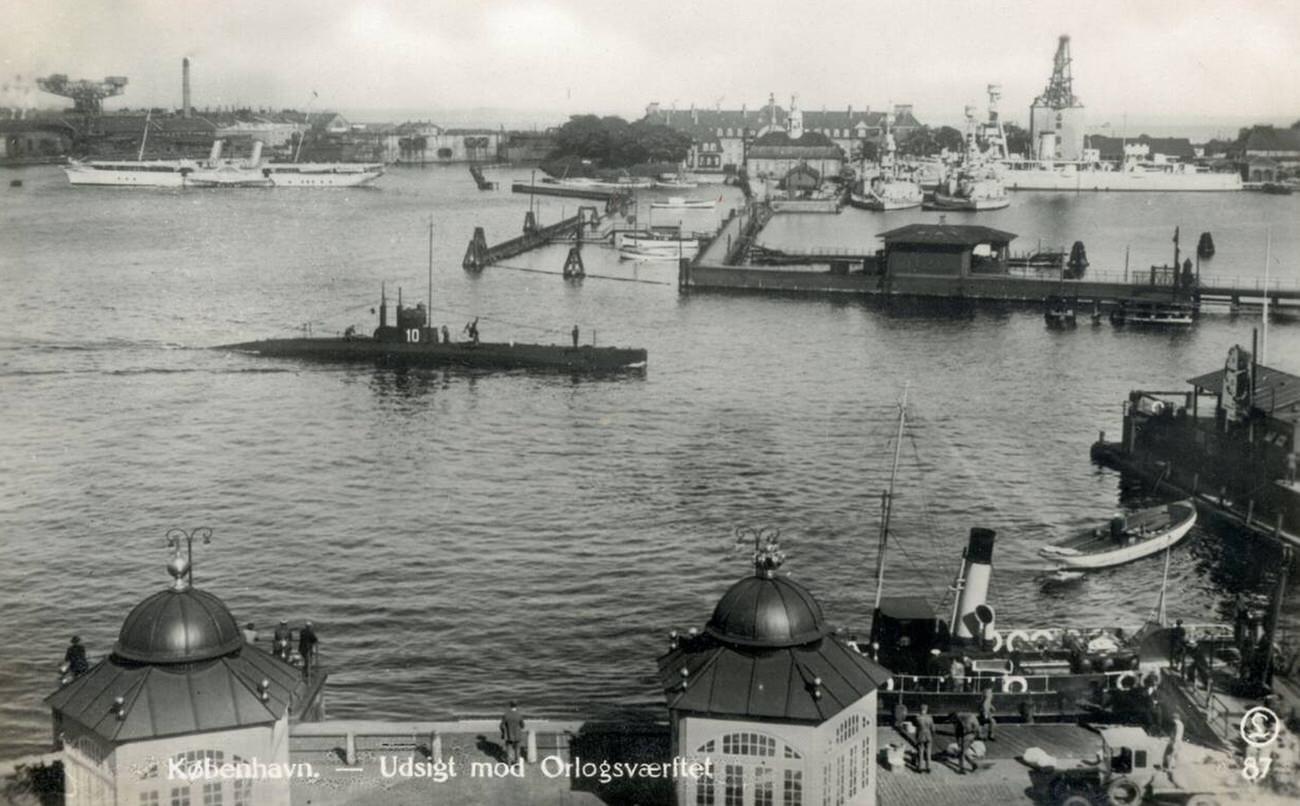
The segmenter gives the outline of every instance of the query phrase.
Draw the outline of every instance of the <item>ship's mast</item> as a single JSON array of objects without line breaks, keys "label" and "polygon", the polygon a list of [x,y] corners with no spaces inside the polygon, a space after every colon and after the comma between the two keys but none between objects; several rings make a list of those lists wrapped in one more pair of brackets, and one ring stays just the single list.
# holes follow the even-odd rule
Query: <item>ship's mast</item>
[{"label": "ship's mast", "polygon": [[1269,297],[1268,293],[1269,279],[1269,272],[1271,260],[1271,228],[1266,228],[1266,249],[1264,283],[1264,294],[1262,312],[1261,337],[1259,363],[1267,364]]},{"label": "ship's mast", "polygon": [[432,291],[433,269],[433,217],[431,214],[429,222],[428,266],[428,279],[426,321],[426,327],[432,332]]},{"label": "ship's mast", "polygon": [[141,143],[138,154],[137,161],[143,161],[143,157],[147,140],[147,138],[152,109],[147,111],[146,120],[144,124]]},{"label": "ship's mast", "polygon": [[988,104],[988,120],[986,137],[990,142],[995,160],[1004,160],[1008,158],[1005,134],[997,107],[1001,94],[1001,87],[997,84],[987,84]]},{"label": "ship's mast", "polygon": [[899,407],[899,416],[897,432],[895,439],[895,447],[888,490],[882,494],[882,509],[881,524],[878,545],[877,575],[873,613],[879,610],[882,595],[885,566],[885,555],[888,538],[895,484],[906,420],[906,407],[909,386],[905,386],[904,392]]}]

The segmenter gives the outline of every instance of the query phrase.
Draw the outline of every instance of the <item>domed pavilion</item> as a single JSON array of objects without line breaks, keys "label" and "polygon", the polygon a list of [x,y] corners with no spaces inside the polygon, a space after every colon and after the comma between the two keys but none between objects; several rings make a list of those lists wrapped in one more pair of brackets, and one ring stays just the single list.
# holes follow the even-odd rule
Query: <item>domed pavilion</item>
[{"label": "domed pavilion", "polygon": [[820,604],[803,585],[776,572],[784,557],[773,542],[765,548],[755,552],[755,573],[734,583],[719,600],[704,630],[672,638],[672,650],[659,660],[659,672],[670,710],[674,756],[712,764],[713,779],[682,777],[677,780],[677,803],[760,804],[875,804],[876,692],[891,676],[887,670],[851,648],[827,626]]},{"label": "domed pavilion", "polygon": [[289,764],[289,716],[319,711],[320,679],[304,680],[299,669],[246,641],[235,619],[220,598],[191,586],[188,562],[178,554],[168,566],[173,585],[142,600],[126,617],[111,655],[45,698],[52,710],[55,739],[62,743],[66,806],[85,804],[288,804],[289,779],[268,776],[187,778],[176,771],[196,764]]}]

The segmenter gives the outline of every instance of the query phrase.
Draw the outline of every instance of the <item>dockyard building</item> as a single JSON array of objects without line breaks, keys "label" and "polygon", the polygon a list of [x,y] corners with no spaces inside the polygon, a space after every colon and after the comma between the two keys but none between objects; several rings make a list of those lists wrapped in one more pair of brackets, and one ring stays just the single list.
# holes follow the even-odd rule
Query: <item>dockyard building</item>
[{"label": "dockyard building", "polygon": [[384,160],[391,163],[420,165],[443,163],[494,162],[499,159],[503,132],[497,129],[481,128],[445,128],[429,122],[408,122],[395,127],[385,138]]},{"label": "dockyard building", "polygon": [[741,806],[796,804],[874,804],[876,800],[876,726],[877,690],[891,677],[886,670],[848,646],[826,623],[820,604],[803,585],[778,572],[781,557],[773,545],[757,553],[754,573],[732,585],[720,599],[703,631],[674,637],[671,651],[659,660],[659,672],[669,706],[674,756],[712,764],[712,778],[681,777],[676,783],[678,804],[734,804]]},{"label": "dockyard building", "polygon": [[[139,805],[289,804],[290,786],[288,771],[290,718],[319,717],[322,674],[305,679],[299,669],[246,641],[235,619],[219,597],[190,586],[188,562],[178,554],[168,566],[173,585],[142,600],[126,617],[111,655],[66,683],[45,699],[52,711],[55,740],[61,747],[67,806],[97,806],[108,803]],[[220,776],[223,766],[237,774]]]},{"label": "dockyard building", "polygon": [[[692,147],[686,158],[684,168],[697,173],[734,173],[746,162],[747,150],[766,134],[776,131],[788,131],[791,116],[797,107],[792,102],[790,110],[777,105],[771,96],[767,104],[750,109],[744,106],[738,110],[700,109],[693,106],[687,110],[663,109],[657,102],[648,105],[644,120],[668,126],[692,137]],[[802,129],[825,137],[849,158],[864,141],[879,141],[886,112],[848,106],[844,110],[802,111]],[[911,104],[894,105],[891,127],[897,137],[902,138],[921,125],[914,116]]]},{"label": "dockyard building", "polygon": [[1282,164],[1293,165],[1300,164],[1300,128],[1278,128],[1270,126],[1255,126],[1247,133],[1242,149],[1246,158],[1271,158]]}]

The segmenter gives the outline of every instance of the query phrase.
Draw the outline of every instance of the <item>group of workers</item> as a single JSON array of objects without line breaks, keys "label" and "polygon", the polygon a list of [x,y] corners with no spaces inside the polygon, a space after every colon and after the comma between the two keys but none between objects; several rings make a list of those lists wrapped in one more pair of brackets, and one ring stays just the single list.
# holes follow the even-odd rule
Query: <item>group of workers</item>
[{"label": "group of workers", "polygon": [[[957,774],[965,774],[968,761],[972,773],[977,770],[973,753],[975,740],[994,741],[997,722],[992,688],[985,690],[977,713],[955,712],[949,714],[947,720],[954,725],[957,750]],[[915,769],[921,773],[930,774],[936,730],[935,718],[929,713],[928,705],[922,702],[919,712],[911,719],[915,729],[913,740],[916,754]],[[895,724],[900,731],[907,720],[906,707],[900,704],[895,712]]]},{"label": "group of workers", "polygon": [[[312,666],[317,662],[318,645],[319,641],[311,621],[307,621],[299,631],[297,644],[298,654],[301,659],[304,677],[310,678]],[[291,651],[293,635],[287,621],[282,619],[273,632],[272,643],[273,654],[288,663],[292,661]],[[253,624],[249,622],[245,627],[244,633],[246,642],[255,642],[258,636]]]}]

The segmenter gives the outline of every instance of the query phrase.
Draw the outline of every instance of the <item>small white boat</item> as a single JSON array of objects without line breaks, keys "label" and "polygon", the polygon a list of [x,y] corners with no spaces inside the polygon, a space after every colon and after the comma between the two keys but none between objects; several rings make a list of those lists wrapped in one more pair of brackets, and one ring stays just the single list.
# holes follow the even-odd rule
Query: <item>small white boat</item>
[{"label": "small white boat", "polygon": [[675,235],[668,236],[655,234],[649,235],[626,234],[621,237],[619,245],[619,259],[634,260],[652,260],[673,261],[683,258],[694,258],[699,251],[699,239],[694,237],[679,237]]},{"label": "small white boat", "polygon": [[716,204],[718,200],[710,199],[691,199],[679,197],[671,197],[666,200],[651,202],[650,207],[654,209],[712,209]]},{"label": "small white boat", "polygon": [[679,252],[675,250],[646,249],[639,247],[626,247],[619,247],[619,256],[621,260],[654,261],[672,262],[684,258],[693,258],[695,250],[690,249]]},{"label": "small white boat", "polygon": [[1124,516],[1116,516],[1107,524],[1039,549],[1040,554],[1067,569],[1099,569],[1124,564],[1159,552],[1173,546],[1189,533],[1197,518],[1196,510],[1192,500],[1184,500],[1157,507],[1146,509]]},{"label": "small white boat", "polygon": [[664,174],[653,182],[653,187],[657,189],[694,189],[698,187],[698,182],[684,177],[671,174]]}]

